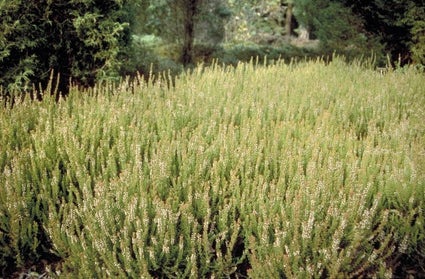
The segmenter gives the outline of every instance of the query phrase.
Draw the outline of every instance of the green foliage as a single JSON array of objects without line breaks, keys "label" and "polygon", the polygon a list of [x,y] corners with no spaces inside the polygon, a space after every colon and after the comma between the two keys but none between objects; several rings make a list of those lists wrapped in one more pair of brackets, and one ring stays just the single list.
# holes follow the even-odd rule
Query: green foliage
[{"label": "green foliage", "polygon": [[224,38],[224,22],[230,16],[230,12],[227,8],[226,1],[220,0],[179,0],[177,1],[166,0],[162,1],[145,1],[145,10],[139,13],[138,17],[147,23],[138,29],[138,35],[155,35],[162,38],[166,44],[172,44],[178,46],[179,61],[186,66],[194,64],[193,57],[194,59],[193,46],[196,41],[211,45],[216,45],[222,42]]},{"label": "green foliage", "polygon": [[418,1],[414,1],[418,3],[410,2],[408,7],[406,16],[405,21],[411,28],[410,32],[412,36],[411,44],[410,45],[411,59],[413,63],[425,65],[425,3]]},{"label": "green foliage", "polygon": [[325,0],[315,1],[305,0],[295,2],[295,9],[294,13],[301,26],[307,29],[311,34],[312,38],[317,38],[320,42],[320,47],[329,54],[333,52],[337,52],[347,56],[358,57],[364,55],[369,56],[373,53],[378,56],[377,59],[379,63],[383,63],[384,57],[382,47],[375,38],[368,36],[366,32],[363,28],[363,23],[361,18],[357,15],[353,13],[350,9],[335,1]]},{"label": "green foliage", "polygon": [[[164,0],[162,1],[145,1],[145,10],[140,12],[139,17],[145,20],[146,24],[140,29],[138,34],[153,34],[171,42],[181,41],[185,32],[184,27],[185,13],[188,5],[188,1],[181,0],[177,1]],[[226,1],[218,0],[202,0],[198,1],[194,1],[196,6],[195,23],[195,39],[210,43],[218,43],[222,41],[224,35],[223,24],[225,19],[230,16],[230,12],[227,8]]]},{"label": "green foliage", "polygon": [[236,65],[241,62],[245,62],[256,61],[261,64],[267,64],[272,63],[280,59],[284,60],[288,62],[295,61],[300,61],[305,60],[308,56],[309,60],[322,55],[322,53],[314,49],[305,47],[306,48],[299,48],[289,44],[279,47],[274,47],[265,45],[249,44],[234,44],[229,46],[225,46],[221,49],[218,49],[212,53],[211,58],[221,64],[237,66]]},{"label": "green foliage", "polygon": [[161,38],[154,35],[137,36],[133,34],[133,42],[129,57],[123,61],[122,73],[128,76],[135,77],[139,74],[144,76],[147,80],[151,76],[161,76],[164,72],[176,77],[183,69],[182,65],[178,64],[179,52],[180,51],[179,47],[174,44],[165,42]]},{"label": "green foliage", "polygon": [[67,98],[56,101],[51,95],[34,102],[28,98],[17,99],[13,107],[3,99],[0,114],[0,267],[4,277],[30,261],[45,260],[47,252],[63,259],[61,265],[50,268],[52,276],[71,278],[123,277],[128,278],[205,278],[246,277],[257,278],[370,277],[387,278],[411,271],[424,261],[425,139],[423,74],[407,67],[404,72],[389,71],[384,75],[359,63],[347,64],[335,56],[331,62],[305,62],[298,64],[272,63],[267,67],[240,63],[235,67],[219,67],[197,68],[176,78],[174,87],[167,87],[165,79],[124,81],[116,87],[106,82],[84,91],[73,86]]},{"label": "green foliage", "polygon": [[412,62],[417,63],[422,63],[424,45],[423,38],[424,29],[423,24],[423,18],[425,5],[424,1],[418,0],[393,0],[385,1],[377,0],[364,2],[355,0],[340,0],[345,6],[350,8],[358,17],[362,18],[362,22],[365,30],[368,34],[379,39],[381,44],[385,46],[385,51],[390,54],[392,61],[398,61],[402,65]]},{"label": "green foliage", "polygon": [[125,47],[130,43],[129,26],[131,19],[127,7],[134,5],[134,1],[124,1],[112,0],[100,2],[92,0],[88,1],[27,1],[13,0],[0,2],[0,60],[2,64],[0,71],[0,86],[4,87],[4,93],[11,94],[16,91],[26,91],[31,88],[33,82],[37,87],[40,82],[44,88],[48,82],[51,71],[61,75],[59,88],[65,93],[70,79],[79,84],[86,86],[92,86],[96,81],[111,80],[117,80],[121,65],[120,61],[125,53]]},{"label": "green foliage", "polygon": [[271,41],[275,42],[285,35],[284,24],[284,10],[280,0],[264,1],[237,1],[229,0],[229,7],[232,12],[232,16],[226,25],[226,42],[240,44],[249,41],[266,44]]}]

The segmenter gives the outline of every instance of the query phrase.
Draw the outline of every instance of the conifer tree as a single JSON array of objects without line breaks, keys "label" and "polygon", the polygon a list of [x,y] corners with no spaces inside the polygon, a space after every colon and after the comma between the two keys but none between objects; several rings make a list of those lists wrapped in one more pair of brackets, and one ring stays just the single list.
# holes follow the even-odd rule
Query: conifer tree
[{"label": "conifer tree", "polygon": [[4,95],[13,92],[30,90],[33,84],[45,86],[52,71],[60,75],[59,88],[62,92],[66,93],[70,80],[84,86],[91,86],[97,81],[118,79],[120,69],[120,58],[124,55],[131,38],[130,34],[131,10],[128,6],[135,5],[136,0],[108,0],[104,1],[88,0],[56,1],[42,0],[38,1],[24,0],[0,1],[0,85],[3,89]]}]

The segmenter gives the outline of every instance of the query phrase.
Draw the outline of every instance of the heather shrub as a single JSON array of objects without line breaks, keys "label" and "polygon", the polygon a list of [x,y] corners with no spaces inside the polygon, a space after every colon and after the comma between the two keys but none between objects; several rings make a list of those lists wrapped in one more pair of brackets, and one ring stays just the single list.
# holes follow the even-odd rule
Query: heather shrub
[{"label": "heather shrub", "polygon": [[[18,267],[25,268],[29,262],[45,261],[45,268],[51,276],[77,278],[115,277],[172,278],[188,277],[195,278],[262,278],[379,277],[386,278],[411,272],[424,274],[418,267],[424,259],[424,189],[425,185],[424,112],[425,98],[422,74],[410,69],[400,72],[392,71],[382,74],[360,63],[347,64],[335,57],[331,62],[314,61],[297,64],[273,63],[265,67],[247,63],[231,67],[214,66],[195,69],[176,78],[173,86],[168,86],[167,75],[146,81],[141,76],[133,82],[125,80],[118,86],[106,83],[84,90],[74,87],[67,98],[56,101],[49,95],[37,103],[27,98],[17,100],[13,107],[3,100],[0,118],[0,265],[5,277]],[[48,261],[53,256],[62,260],[58,265]]]}]

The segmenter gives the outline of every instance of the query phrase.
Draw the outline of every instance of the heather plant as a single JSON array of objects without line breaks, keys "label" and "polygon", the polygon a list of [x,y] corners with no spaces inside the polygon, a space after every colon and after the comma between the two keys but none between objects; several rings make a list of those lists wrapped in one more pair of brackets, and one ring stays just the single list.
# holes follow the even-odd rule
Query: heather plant
[{"label": "heather plant", "polygon": [[193,72],[180,75],[170,88],[167,74],[147,83],[142,77],[132,82],[125,80],[117,87],[107,83],[83,90],[72,88],[68,97],[57,101],[51,95],[36,103],[25,96],[12,106],[3,100],[0,121],[0,244],[0,263],[5,277],[14,268],[45,259],[49,254],[62,259],[60,264],[45,266],[51,276],[77,278],[117,277],[122,278],[245,278],[309,278],[372,277],[389,278],[423,262],[425,253],[424,234],[425,136],[423,74],[407,69],[403,73],[390,71],[383,75],[362,63],[346,64],[336,57],[332,62],[313,61],[296,64],[279,62],[263,67],[254,63],[240,64],[235,68],[214,66],[206,68],[198,67]]}]

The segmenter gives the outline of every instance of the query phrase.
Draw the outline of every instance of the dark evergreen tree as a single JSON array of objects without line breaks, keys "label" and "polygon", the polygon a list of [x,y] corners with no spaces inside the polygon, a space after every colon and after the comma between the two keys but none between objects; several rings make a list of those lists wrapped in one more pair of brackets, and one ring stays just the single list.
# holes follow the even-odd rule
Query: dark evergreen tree
[{"label": "dark evergreen tree", "polygon": [[118,79],[121,63],[121,59],[131,39],[130,32],[131,15],[129,6],[136,4],[134,0],[108,0],[104,1],[92,0],[55,1],[43,0],[38,1],[22,0],[0,1],[0,84],[3,88],[4,94],[9,94],[14,91],[25,91],[38,84],[45,85],[52,71],[60,75],[59,88],[62,92],[66,93],[70,80],[84,86],[91,86],[98,81]]}]

